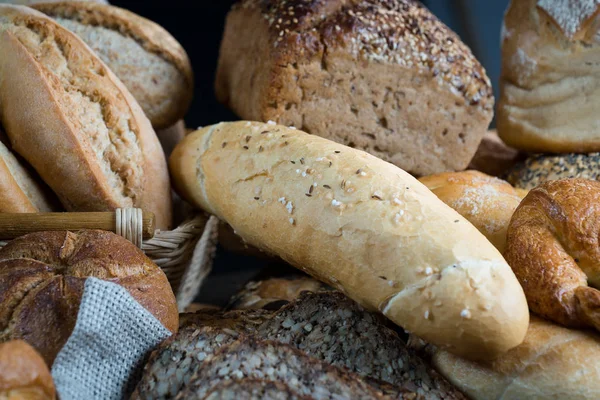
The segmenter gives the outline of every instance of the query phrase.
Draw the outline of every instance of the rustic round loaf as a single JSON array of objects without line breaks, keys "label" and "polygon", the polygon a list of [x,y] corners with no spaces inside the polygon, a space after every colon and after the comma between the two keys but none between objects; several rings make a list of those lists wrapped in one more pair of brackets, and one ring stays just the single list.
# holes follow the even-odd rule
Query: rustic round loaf
[{"label": "rustic round loaf", "polygon": [[21,340],[15,340],[0,344],[0,399],[51,400],[56,399],[56,392],[54,384],[48,368],[41,356],[28,344]]},{"label": "rustic round loaf", "polygon": [[526,189],[532,189],[541,184],[547,181],[569,178],[581,178],[595,180],[600,179],[600,153],[591,153],[587,154],[542,155],[531,156],[523,162],[516,165],[510,170],[506,178],[510,183],[516,187]]},{"label": "rustic round loaf", "polygon": [[600,249],[598,245],[598,233],[600,229],[600,204],[597,200],[600,196],[600,182],[582,179],[565,179],[547,182],[530,191],[513,215],[508,230],[505,257],[523,287],[531,311],[545,318],[570,327],[593,327],[600,330],[600,272]]},{"label": "rustic round loaf", "polygon": [[12,241],[0,251],[0,342],[15,339],[23,339],[39,351],[48,365],[52,365],[54,359],[69,337],[75,325],[86,278],[93,277],[106,280],[121,285],[146,309],[150,312],[170,331],[176,332],[178,327],[178,312],[175,298],[165,274],[132,243],[113,233],[102,231],[82,231],[78,233],[56,231],[30,234]]}]

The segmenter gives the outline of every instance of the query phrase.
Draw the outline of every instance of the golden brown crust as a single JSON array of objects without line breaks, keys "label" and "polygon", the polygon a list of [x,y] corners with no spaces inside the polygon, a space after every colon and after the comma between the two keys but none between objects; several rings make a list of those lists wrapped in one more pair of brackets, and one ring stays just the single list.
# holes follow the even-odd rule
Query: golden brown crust
[{"label": "golden brown crust", "polygon": [[[98,51],[99,56],[109,65],[137,99],[151,121],[154,127],[163,129],[173,125],[184,116],[192,100],[194,83],[192,68],[187,54],[180,44],[163,28],[157,24],[127,10],[109,5],[92,2],[68,1],[37,4],[31,6],[51,17],[75,21],[85,26],[102,28],[116,32],[123,37],[133,39],[148,53],[157,55],[174,66],[182,77],[182,81],[163,82],[165,77],[153,76],[149,70],[142,65],[138,66],[121,68],[115,51],[121,50],[115,40],[102,40],[103,32],[99,29],[96,36],[92,37],[96,42],[84,39],[90,47]],[[159,96],[149,94],[160,86],[163,91],[172,92],[169,99],[160,99],[170,105],[161,108],[158,104],[147,104],[146,101],[157,100]]]},{"label": "golden brown crust", "polygon": [[217,98],[244,119],[266,122],[270,120],[368,152],[417,176],[453,170],[465,170],[492,118],[493,100],[490,83],[483,69],[460,39],[418,2],[411,0],[292,0],[247,0],[241,2],[228,14],[221,49],[215,85]]},{"label": "golden brown crust", "polygon": [[502,178],[512,167],[526,156],[518,152],[519,151],[508,146],[499,138],[497,132],[495,131],[488,131],[483,138],[476,153],[470,163],[468,169],[482,172],[489,175]]},{"label": "golden brown crust", "polygon": [[98,231],[83,231],[76,233],[58,231],[34,233],[14,240],[0,251],[0,340],[23,339],[33,345],[50,365],[70,335],[75,324],[86,277],[93,277],[110,281],[122,286],[145,308],[150,312],[169,330],[176,332],[178,328],[178,314],[175,298],[165,274],[138,249],[125,239],[110,232]]},{"label": "golden brown crust", "polygon": [[272,124],[241,121],[210,126],[187,136],[176,148],[170,160],[171,172],[177,189],[189,202],[210,212],[227,222],[250,244],[280,256],[284,260],[344,293],[370,310],[378,310],[405,329],[471,357],[491,357],[519,344],[525,335],[528,322],[528,311],[523,291],[502,256],[475,227],[436,197],[423,185],[404,171],[371,155],[298,130]]},{"label": "golden brown crust", "polygon": [[473,400],[528,400],[539,399],[558,400],[562,399],[585,400],[595,400],[600,398],[600,364],[596,362],[600,356],[600,339],[598,335],[590,332],[567,329],[533,316],[524,343],[492,361],[475,363],[462,359],[442,350],[435,350],[432,361],[435,368],[454,385]]},{"label": "golden brown crust", "polygon": [[600,80],[597,63],[600,52],[600,43],[598,33],[599,24],[594,16],[600,11],[596,0],[559,1],[555,0],[512,0],[505,15],[502,38],[502,70],[500,82],[501,93],[497,113],[497,126],[499,135],[508,145],[528,152],[551,153],[586,153],[600,151],[600,135],[597,125],[596,111],[600,100]]},{"label": "golden brown crust", "polygon": [[506,241],[506,234],[511,217],[522,199],[519,193],[507,182],[477,171],[463,171],[465,172],[447,173],[433,175],[419,179],[421,183],[428,187],[434,194],[464,217],[483,233],[500,252],[504,252]]},{"label": "golden brown crust", "polygon": [[597,240],[600,229],[600,207],[596,200],[600,195],[600,182],[581,179],[564,179],[545,183],[530,191],[516,211],[510,223],[508,231],[506,258],[524,289],[531,310],[548,319],[570,327],[580,327],[593,326],[600,330],[600,291],[596,289],[600,283],[600,251]]},{"label": "golden brown crust", "polygon": [[[164,230],[171,225],[171,202],[169,178],[164,154],[153,129],[137,103],[123,85],[92,51],[77,37],[37,11],[23,6],[0,5],[0,115],[14,150],[26,159],[60,198],[68,211],[105,211],[120,207],[140,207],[155,213],[158,227]],[[47,157],[49,152],[61,157]]]},{"label": "golden brown crust", "polygon": [[29,345],[25,342],[21,340],[14,340],[4,343],[0,343],[0,398],[10,400],[53,400],[57,397],[53,381],[48,368],[41,356]]}]

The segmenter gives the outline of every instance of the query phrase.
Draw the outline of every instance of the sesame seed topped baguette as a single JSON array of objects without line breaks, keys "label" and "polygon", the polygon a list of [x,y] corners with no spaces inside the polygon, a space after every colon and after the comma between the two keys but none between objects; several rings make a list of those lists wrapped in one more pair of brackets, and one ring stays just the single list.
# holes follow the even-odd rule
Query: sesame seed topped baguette
[{"label": "sesame seed topped baguette", "polygon": [[370,310],[378,310],[400,326],[425,339],[458,354],[473,358],[490,358],[518,345],[524,338],[528,323],[528,309],[523,292],[510,268],[500,254],[477,229],[406,172],[369,154],[283,126],[242,121],[211,126],[190,134],[177,146],[170,160],[171,171],[176,187],[187,200],[225,220],[250,244],[277,255],[297,267],[340,290]]},{"label": "sesame seed topped baguette", "polygon": [[119,207],[141,207],[156,214],[157,227],[167,229],[171,223],[171,203],[169,177],[165,157],[155,132],[139,105],[121,82],[82,40],[41,13],[24,6],[0,5],[0,118],[14,150],[26,159],[58,196],[68,211],[106,211]]}]

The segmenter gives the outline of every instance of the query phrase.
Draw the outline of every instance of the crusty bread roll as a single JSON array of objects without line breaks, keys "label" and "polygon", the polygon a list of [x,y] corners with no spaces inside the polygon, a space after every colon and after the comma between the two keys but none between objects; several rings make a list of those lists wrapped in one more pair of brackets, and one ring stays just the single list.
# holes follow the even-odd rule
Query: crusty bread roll
[{"label": "crusty bread roll", "polygon": [[600,132],[597,121],[597,110],[600,103],[600,71],[597,66],[600,53],[599,26],[597,17],[600,10],[600,3],[594,0],[512,0],[505,15],[502,36],[502,52],[501,95],[497,112],[497,127],[499,135],[509,146],[531,152],[549,153],[588,152],[600,151]]},{"label": "crusty bread roll", "polygon": [[478,149],[470,163],[468,169],[479,171],[492,176],[503,177],[509,169],[525,157],[517,150],[507,146],[498,136],[495,130],[486,133],[481,142]]},{"label": "crusty bread roll", "polygon": [[522,199],[519,193],[507,182],[476,171],[466,171],[453,173],[442,173],[418,179],[441,200],[459,213],[475,226],[503,254],[506,242],[506,235],[509,223],[514,212]]},{"label": "crusty bread roll", "polygon": [[416,0],[334,0],[322,1],[288,0],[238,1],[227,17],[216,77],[216,93],[218,100],[228,106],[243,119],[267,122],[272,120],[370,153],[418,176],[449,171],[465,170],[473,156],[492,119],[494,100],[490,82],[483,68],[460,38]]},{"label": "crusty bread roll", "polygon": [[75,325],[85,281],[89,277],[104,279],[123,286],[139,303],[151,313],[170,331],[176,332],[178,328],[178,316],[176,300],[165,274],[133,244],[124,238],[113,233],[102,231],[82,231],[78,233],[56,231],[30,234],[13,240],[0,251],[0,342],[15,339],[23,339],[39,351],[48,365],[52,365],[54,359],[69,337]]},{"label": "crusty bread roll", "polygon": [[52,400],[56,399],[56,392],[53,381],[47,366],[41,356],[32,347],[22,340],[15,340],[4,343],[0,343],[0,399],[7,400]]},{"label": "crusty bread roll", "polygon": [[535,155],[528,158],[523,162],[516,165],[509,171],[506,178],[510,183],[517,187],[527,189],[532,189],[545,182],[552,180],[556,180],[570,178],[581,178],[595,180],[600,180],[600,153],[590,153],[588,154],[572,154],[550,155]]},{"label": "crusty bread roll", "polygon": [[76,34],[88,44],[124,84],[138,102],[156,129],[165,129],[177,123],[187,112],[193,96],[193,74],[189,59],[184,49],[164,28],[153,22],[129,11],[113,6],[91,2],[66,1],[35,4],[33,7],[51,17],[63,26]]},{"label": "crusty bread roll", "polygon": [[408,173],[371,155],[304,132],[282,126],[241,121],[210,126],[185,137],[171,156],[170,165],[176,187],[185,199],[229,223],[248,243],[280,256],[286,261],[338,289],[371,310],[378,310],[405,329],[459,354],[477,358],[493,357],[519,344],[525,335],[528,322],[528,310],[522,290],[509,267],[500,254],[475,227],[440,200]]},{"label": "crusty bread roll", "polygon": [[567,329],[533,316],[524,343],[493,361],[476,363],[455,356],[445,351],[435,351],[432,360],[434,367],[452,383],[473,400],[596,400],[600,398],[600,365],[597,361],[600,357],[600,338],[595,334],[587,332]]},{"label": "crusty bread roll", "polygon": [[67,211],[105,211],[120,207],[140,207],[155,213],[158,228],[165,229],[171,225],[171,202],[169,178],[164,154],[152,126],[135,100],[123,85],[97,56],[76,36],[37,11],[24,6],[0,5],[0,118],[14,150],[25,158],[59,197]]},{"label": "crusty bread roll", "polygon": [[28,213],[56,211],[58,208],[57,203],[50,192],[29,169],[22,164],[15,156],[5,144],[5,138],[3,133],[0,129],[0,212],[5,213]]},{"label": "crusty bread roll", "polygon": [[548,319],[570,327],[583,327],[592,326],[600,330],[600,273],[600,249],[598,245],[598,233],[600,229],[600,182],[582,179],[566,179],[547,182],[530,191],[515,212],[508,228],[506,258],[522,285],[532,311]]}]

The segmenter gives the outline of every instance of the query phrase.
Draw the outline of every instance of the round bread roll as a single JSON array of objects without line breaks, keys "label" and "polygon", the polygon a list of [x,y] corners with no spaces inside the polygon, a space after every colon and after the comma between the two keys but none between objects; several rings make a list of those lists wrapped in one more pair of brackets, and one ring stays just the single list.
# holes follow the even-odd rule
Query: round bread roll
[{"label": "round bread roll", "polygon": [[521,196],[509,183],[477,171],[466,171],[462,172],[437,174],[418,179],[445,203],[454,209],[476,227],[501,253],[505,250],[507,228],[514,211],[522,200]]},{"label": "round bread roll", "polygon": [[581,178],[593,180],[600,180],[600,153],[591,153],[587,154],[544,155],[530,156],[527,160],[514,166],[509,172],[506,179],[513,185],[519,188],[532,189],[547,181],[569,178]]},{"label": "round bread roll", "polygon": [[598,62],[600,55],[600,39],[597,15],[600,10],[600,3],[594,0],[567,1],[563,0],[513,0],[506,11],[502,33],[502,52],[501,95],[498,106],[497,119],[497,129],[502,140],[512,147],[530,152],[551,153],[578,153],[600,151],[600,132],[598,125],[597,109],[600,105],[600,68]]},{"label": "round bread roll", "polygon": [[578,400],[596,400],[600,398],[600,338],[594,333],[567,329],[533,316],[524,343],[492,361],[475,363],[461,358],[442,350],[435,350],[431,362],[439,372],[472,400],[559,400],[563,399]]},{"label": "round bread roll", "polygon": [[15,339],[23,339],[39,351],[48,365],[52,365],[54,359],[69,337],[75,325],[86,278],[91,277],[107,280],[122,286],[145,308],[151,313],[170,331],[176,332],[178,328],[178,312],[174,294],[164,273],[134,245],[122,237],[110,232],[100,231],[82,231],[78,233],[56,231],[30,234],[13,240],[0,251],[0,342]]},{"label": "round bread roll", "polygon": [[42,357],[37,353],[33,347],[21,340],[13,340],[5,343],[0,343],[0,399],[7,400],[53,400],[57,397],[54,384],[48,368]]},{"label": "round bread roll", "polygon": [[600,182],[581,179],[566,179],[547,182],[530,191],[515,212],[509,225],[505,256],[524,289],[531,311],[548,319],[570,327],[594,327],[600,330],[600,275],[600,248],[598,244],[598,232],[600,232]]},{"label": "round bread roll", "polygon": [[470,170],[476,170],[492,176],[501,177],[524,156],[518,150],[508,147],[498,136],[497,132],[494,130],[486,133],[481,142],[475,155],[471,161],[468,168]]}]

